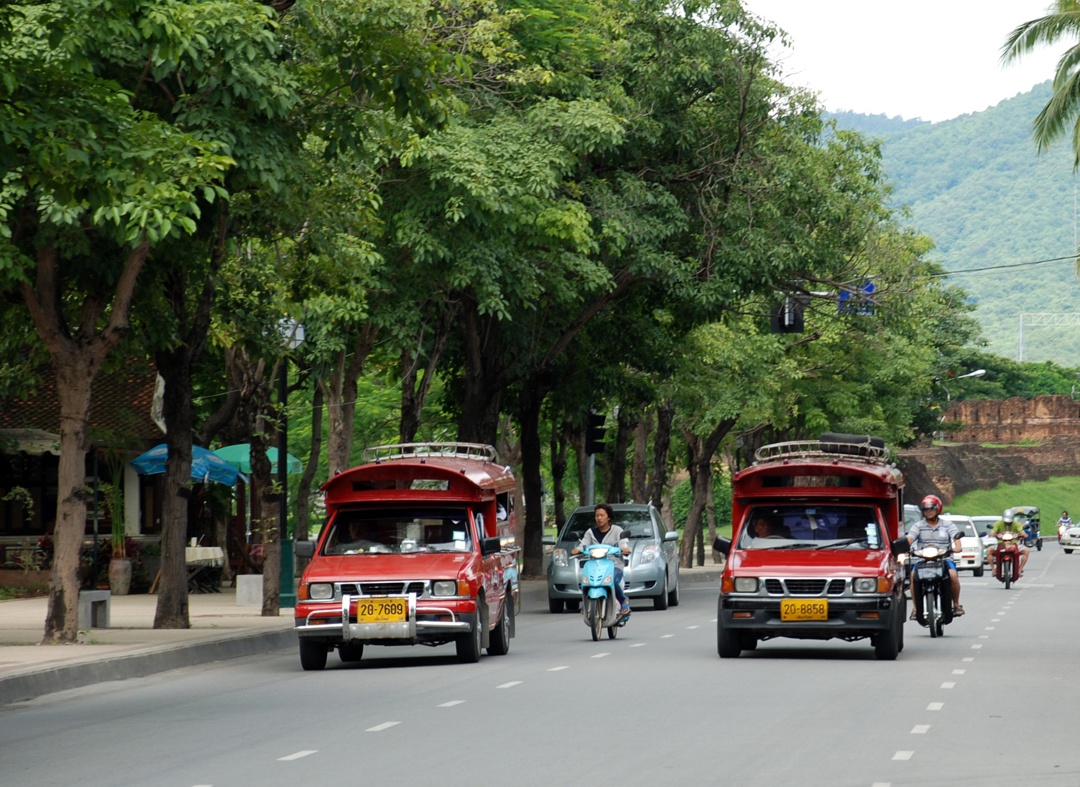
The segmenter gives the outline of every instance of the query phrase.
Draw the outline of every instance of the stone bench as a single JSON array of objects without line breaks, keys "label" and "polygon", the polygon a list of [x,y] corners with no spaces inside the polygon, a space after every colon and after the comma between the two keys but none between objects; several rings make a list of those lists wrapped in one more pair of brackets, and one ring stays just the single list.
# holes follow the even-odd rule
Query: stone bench
[{"label": "stone bench", "polygon": [[107,590],[83,590],[79,592],[78,609],[78,625],[80,630],[92,628],[110,628],[109,618],[111,591]]}]

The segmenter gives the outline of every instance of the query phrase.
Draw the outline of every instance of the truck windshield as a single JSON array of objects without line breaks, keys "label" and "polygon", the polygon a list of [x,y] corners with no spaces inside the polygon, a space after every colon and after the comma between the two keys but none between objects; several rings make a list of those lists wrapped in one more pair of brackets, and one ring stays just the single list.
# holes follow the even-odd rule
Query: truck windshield
[{"label": "truck windshield", "polygon": [[386,509],[360,509],[340,511],[335,518],[323,554],[334,555],[400,554],[426,552],[468,552],[473,548],[467,509],[462,508],[424,507]]},{"label": "truck windshield", "polygon": [[874,506],[858,505],[824,505],[792,504],[777,506],[755,506],[749,510],[743,524],[739,542],[740,547],[746,549],[779,548],[805,548],[809,546],[826,546],[879,549],[884,542],[881,524]]}]

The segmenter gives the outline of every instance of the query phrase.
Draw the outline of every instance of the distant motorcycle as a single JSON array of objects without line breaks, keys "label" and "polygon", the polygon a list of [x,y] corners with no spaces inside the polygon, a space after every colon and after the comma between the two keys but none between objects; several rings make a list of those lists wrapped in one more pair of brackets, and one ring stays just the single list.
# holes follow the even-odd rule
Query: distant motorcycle
[{"label": "distant motorcycle", "polygon": [[995,557],[994,577],[1005,584],[1006,589],[1010,588],[1012,583],[1020,577],[1019,568],[1020,551],[1019,546],[1020,536],[1012,532],[1006,532],[1001,534],[998,539]]},{"label": "distant motorcycle", "polygon": [[943,626],[953,621],[952,585],[945,561],[950,551],[933,545],[929,545],[921,549],[913,550],[913,564],[911,570],[913,578],[912,587],[913,595],[917,584],[921,602],[921,609],[917,619],[920,624],[929,628],[932,639],[943,636]]},{"label": "distant motorcycle", "polygon": [[581,570],[582,611],[584,621],[590,629],[594,641],[599,640],[602,631],[606,628],[608,639],[616,639],[619,628],[625,625],[630,616],[621,614],[621,607],[614,589],[614,574],[615,564],[612,556],[622,553],[618,545],[594,544],[586,547],[580,558],[584,559]]}]

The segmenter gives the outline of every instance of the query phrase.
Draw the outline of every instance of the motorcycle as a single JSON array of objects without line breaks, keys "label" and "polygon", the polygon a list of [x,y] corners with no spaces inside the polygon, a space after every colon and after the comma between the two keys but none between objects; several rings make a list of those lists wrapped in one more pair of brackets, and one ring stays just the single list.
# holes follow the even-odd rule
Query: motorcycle
[{"label": "motorcycle", "polygon": [[994,577],[1005,584],[1006,589],[1010,588],[1012,583],[1020,577],[1019,562],[1020,555],[1018,534],[1011,532],[1006,532],[1001,534],[998,540],[995,557]]},{"label": "motorcycle", "polygon": [[623,615],[614,588],[615,563],[612,555],[621,554],[619,546],[603,544],[594,544],[587,547],[579,557],[584,560],[581,569],[582,613],[584,621],[590,629],[594,641],[600,640],[601,631],[606,628],[608,639],[616,639],[619,628],[625,625],[629,618],[629,614]]},{"label": "motorcycle", "polygon": [[1030,548],[1034,548],[1041,552],[1043,540],[1040,533],[1038,524],[1035,522],[1030,522],[1023,527],[1023,535],[1024,545]]},{"label": "motorcycle", "polygon": [[951,550],[944,550],[936,546],[930,545],[913,551],[913,563],[911,570],[913,578],[912,587],[913,595],[917,590],[921,599],[920,611],[917,617],[918,623],[930,629],[931,638],[943,637],[943,626],[952,622],[953,617],[952,590],[951,581],[945,560]]}]

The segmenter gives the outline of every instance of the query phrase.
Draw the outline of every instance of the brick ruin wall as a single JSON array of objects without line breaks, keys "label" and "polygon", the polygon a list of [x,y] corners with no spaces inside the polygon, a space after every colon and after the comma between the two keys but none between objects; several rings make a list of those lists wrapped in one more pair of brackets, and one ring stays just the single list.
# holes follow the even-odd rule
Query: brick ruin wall
[{"label": "brick ruin wall", "polygon": [[1067,396],[1042,396],[1031,399],[985,400],[952,402],[946,414],[946,422],[959,423],[961,429],[950,433],[948,445],[927,446],[900,452],[898,463],[906,477],[905,500],[918,500],[926,494],[937,494],[948,504],[954,497],[976,489],[990,489],[999,483],[1016,484],[1026,480],[1044,480],[1052,476],[1080,475],[1080,403]]}]

